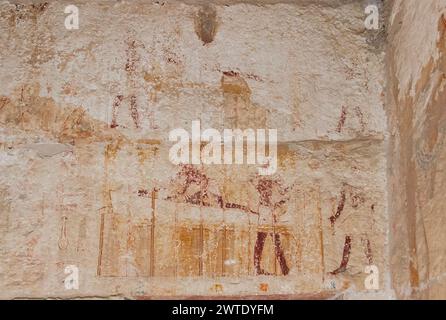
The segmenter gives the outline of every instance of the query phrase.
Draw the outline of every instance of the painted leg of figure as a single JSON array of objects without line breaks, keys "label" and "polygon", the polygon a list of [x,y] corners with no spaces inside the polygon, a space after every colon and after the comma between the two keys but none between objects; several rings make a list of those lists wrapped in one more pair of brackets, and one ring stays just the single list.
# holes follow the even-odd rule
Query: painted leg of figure
[{"label": "painted leg of figure", "polygon": [[289,272],[289,268],[287,265],[286,259],[283,250],[281,246],[280,235],[281,234],[275,233],[274,236],[275,250],[276,258],[278,259],[281,269],[283,275],[287,275]]},{"label": "painted leg of figure", "polygon": [[347,267],[349,261],[351,248],[351,237],[346,235],[345,240],[343,254],[341,262],[340,267],[330,273],[334,275],[345,271]]},{"label": "painted leg of figure", "polygon": [[365,255],[369,266],[373,264],[373,258],[371,246],[370,240],[367,238],[366,238],[363,240],[364,244]]},{"label": "painted leg of figure", "polygon": [[267,233],[265,232],[257,232],[257,238],[254,250],[254,264],[256,272],[256,274],[260,275],[265,273],[263,269],[261,267],[261,258]]}]

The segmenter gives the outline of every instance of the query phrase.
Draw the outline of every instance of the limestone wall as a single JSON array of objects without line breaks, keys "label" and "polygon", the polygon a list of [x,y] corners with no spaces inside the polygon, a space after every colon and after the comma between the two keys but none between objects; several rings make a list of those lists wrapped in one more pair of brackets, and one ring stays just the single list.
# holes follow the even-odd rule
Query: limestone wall
[{"label": "limestone wall", "polygon": [[446,298],[446,283],[445,272],[446,268],[445,213],[446,203],[444,199],[446,155],[444,141],[446,130],[445,90],[446,28],[446,2],[438,0],[426,1],[395,1],[391,15],[391,24],[387,55],[388,93],[387,107],[389,118],[390,137],[389,152],[389,177],[390,261],[393,287],[398,298],[428,298],[433,299]]},{"label": "limestone wall", "polygon": [[[0,298],[127,298],[245,296],[292,298],[377,298],[444,297],[444,202],[442,198],[444,152],[443,63],[445,21],[442,17],[445,1],[407,0],[388,3],[391,25],[386,24],[386,7],[379,5],[382,19],[379,30],[365,30],[365,1],[342,0],[262,1],[106,1],[9,1],[0,1],[0,247]],[[203,129],[278,129],[277,170],[273,175],[259,176],[257,165],[174,165],[169,159],[169,131],[181,127],[189,132],[197,119]],[[64,8],[72,3],[79,8],[79,30],[66,30]],[[79,271],[79,289],[67,291],[65,267],[74,265]],[[364,287],[370,266],[377,266],[379,285],[377,291]]]}]

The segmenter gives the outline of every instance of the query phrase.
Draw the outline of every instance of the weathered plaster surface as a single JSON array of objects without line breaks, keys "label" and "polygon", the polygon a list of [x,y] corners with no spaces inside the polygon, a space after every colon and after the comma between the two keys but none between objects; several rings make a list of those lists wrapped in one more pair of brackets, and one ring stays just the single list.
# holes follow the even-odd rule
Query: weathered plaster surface
[{"label": "weathered plaster surface", "polygon": [[[364,7],[361,1],[307,1],[217,2],[212,6],[204,6],[198,1],[74,1],[80,8],[80,30],[65,30],[63,9],[69,2],[21,4],[6,1],[0,2],[0,216],[0,294],[1,298],[27,297],[73,297],[131,298],[228,295],[372,297],[364,287],[365,266],[376,265],[380,272],[380,289],[373,296],[392,297],[388,268],[387,134],[384,51],[364,27]],[[278,173],[265,179],[256,175],[256,166],[175,166],[168,161],[169,131],[175,128],[190,130],[192,120],[201,120],[202,128],[278,128],[279,141]],[[406,72],[416,77],[421,68],[406,69],[411,39],[396,34],[395,74],[402,86],[396,95],[399,101],[414,90]],[[80,272],[80,287],[77,291],[64,290],[65,266],[76,265]],[[255,211],[279,203],[279,221],[260,223]],[[399,180],[413,168],[405,164],[389,183],[394,193]],[[431,276],[441,275],[440,260],[431,263]],[[433,214],[441,209],[441,201],[427,201]],[[264,249],[256,254],[256,243],[263,233],[265,237]],[[431,118],[426,117],[424,135],[430,136]],[[416,58],[428,62],[428,49]],[[437,249],[434,233],[429,250]],[[437,41],[425,36],[422,40],[431,45]],[[257,258],[265,274],[255,269]],[[433,66],[442,55],[433,53]],[[422,11],[430,18],[434,7]],[[401,247],[394,245],[391,252],[398,254]],[[399,109],[387,113],[396,119]],[[405,203],[395,199],[395,209]],[[405,284],[395,276],[394,285]],[[402,160],[391,155],[396,166]],[[395,139],[393,148],[404,145]],[[432,223],[433,233],[441,225]],[[393,212],[397,227],[402,224]]]},{"label": "weathered plaster surface", "polygon": [[393,288],[399,298],[428,298],[433,299],[446,298],[446,278],[445,211],[444,190],[446,178],[444,171],[446,156],[444,142],[446,131],[445,93],[446,23],[446,1],[395,1],[392,13],[387,61],[388,77],[388,97],[387,106],[391,136],[389,147],[389,209],[391,225],[390,232],[390,262]]}]

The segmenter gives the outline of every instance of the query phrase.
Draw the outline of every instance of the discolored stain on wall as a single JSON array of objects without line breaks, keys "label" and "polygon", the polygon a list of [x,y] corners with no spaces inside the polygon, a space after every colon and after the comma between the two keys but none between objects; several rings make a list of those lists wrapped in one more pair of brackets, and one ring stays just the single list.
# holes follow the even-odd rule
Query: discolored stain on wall
[{"label": "discolored stain on wall", "polygon": [[200,8],[195,18],[195,31],[197,35],[204,45],[211,43],[213,41],[216,34],[218,25],[217,22],[217,10],[213,5],[209,4],[204,6]]},{"label": "discolored stain on wall", "polygon": [[[92,2],[79,3],[80,11],[90,13],[78,31],[63,30],[63,4],[52,3],[39,8],[0,4],[0,24],[6,31],[0,42],[5,63],[0,65],[0,209],[4,219],[0,223],[1,297],[73,297],[74,293],[63,287],[66,265],[77,265],[83,277],[76,297],[199,297],[260,295],[271,297],[306,295],[334,296],[349,290],[364,295],[364,267],[374,263],[385,275],[388,264],[385,247],[387,231],[385,173],[385,119],[382,106],[382,57],[370,52],[362,30],[353,30],[351,24],[362,25],[360,7],[349,1],[343,6],[307,5],[290,2],[258,6],[248,3],[201,5],[183,2],[150,4],[142,0],[112,4]],[[278,171],[271,176],[259,176],[256,165],[175,165],[169,161],[169,131],[179,128],[189,131],[192,121],[200,120],[203,129],[278,129]],[[352,18],[321,29],[320,16],[333,20],[345,15]],[[387,295],[384,276],[379,294]],[[362,64],[367,64],[369,72],[364,72]]]}]

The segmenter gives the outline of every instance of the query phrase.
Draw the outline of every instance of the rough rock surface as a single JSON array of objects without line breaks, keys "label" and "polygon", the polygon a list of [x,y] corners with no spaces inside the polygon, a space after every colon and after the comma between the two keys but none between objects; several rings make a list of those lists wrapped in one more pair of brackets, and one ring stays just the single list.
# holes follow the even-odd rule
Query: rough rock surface
[{"label": "rough rock surface", "polygon": [[[392,8],[391,45],[386,59],[382,30],[365,30],[364,1],[289,1],[143,1],[135,1],[2,1],[0,5],[0,298],[143,298],[188,296],[353,297],[412,297],[415,291],[433,297],[444,297],[444,245],[441,220],[445,205],[440,193],[445,180],[442,171],[445,156],[442,144],[445,117],[442,111],[444,22],[440,13],[445,2],[430,0],[426,7],[414,1],[396,1]],[[169,132],[177,127],[190,131],[193,120],[200,120],[202,129],[278,129],[278,171],[272,176],[259,176],[255,165],[173,165],[169,160]],[[64,7],[75,3],[80,13],[80,30],[66,30]],[[71,264],[79,269],[79,290],[65,290],[65,268]],[[379,290],[366,290],[366,267],[373,265],[379,269]],[[424,49],[417,53],[410,50],[415,46]],[[412,31],[422,33],[419,38],[411,36]]]},{"label": "rough rock surface", "polygon": [[446,202],[443,194],[446,184],[446,150],[445,146],[446,124],[446,94],[445,87],[446,57],[446,1],[430,0],[421,2],[417,1],[395,1],[392,13],[388,53],[387,55],[388,93],[387,107],[391,131],[389,147],[389,177],[390,257],[392,284],[398,298],[446,299],[446,240],[445,223]]}]

